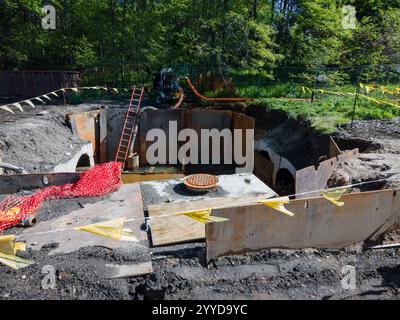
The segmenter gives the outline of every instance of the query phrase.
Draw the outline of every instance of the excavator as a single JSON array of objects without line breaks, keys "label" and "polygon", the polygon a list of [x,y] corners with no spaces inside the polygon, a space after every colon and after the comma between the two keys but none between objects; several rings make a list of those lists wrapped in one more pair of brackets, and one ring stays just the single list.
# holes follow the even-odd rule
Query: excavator
[{"label": "excavator", "polygon": [[180,85],[180,81],[185,81],[188,87],[196,97],[200,99],[205,101],[220,102],[239,102],[255,100],[252,98],[239,98],[235,97],[219,98],[213,98],[204,96],[198,92],[188,77],[176,77],[174,73],[172,68],[162,68],[159,72],[154,74],[153,83],[153,92],[154,102],[157,107],[167,104],[175,103],[171,108],[179,108],[185,96],[183,89]]}]

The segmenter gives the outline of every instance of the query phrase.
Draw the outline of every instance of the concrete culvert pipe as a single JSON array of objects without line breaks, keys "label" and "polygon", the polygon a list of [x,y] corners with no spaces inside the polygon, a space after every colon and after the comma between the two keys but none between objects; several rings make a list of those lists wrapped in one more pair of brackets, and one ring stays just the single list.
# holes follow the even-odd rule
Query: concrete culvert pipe
[{"label": "concrete culvert pipe", "polygon": [[14,171],[19,174],[27,174],[28,172],[24,169],[14,165],[10,164],[11,163],[0,162],[0,168],[2,168]]},{"label": "concrete culvert pipe", "polygon": [[146,106],[142,108],[141,107],[141,112],[143,112],[147,110],[159,110],[159,109],[153,106]]}]

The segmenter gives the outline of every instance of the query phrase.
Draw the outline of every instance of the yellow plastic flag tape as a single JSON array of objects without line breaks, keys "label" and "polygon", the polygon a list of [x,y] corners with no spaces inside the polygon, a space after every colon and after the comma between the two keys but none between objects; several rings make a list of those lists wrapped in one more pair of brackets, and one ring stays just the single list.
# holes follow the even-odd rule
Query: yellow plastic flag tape
[{"label": "yellow plastic flag tape", "polygon": [[123,228],[123,229],[120,241],[135,242],[140,242],[134,235],[134,234],[131,229],[127,228]]},{"label": "yellow plastic flag tape", "polygon": [[223,218],[221,217],[211,216],[212,209],[210,208],[208,209],[190,212],[186,212],[178,213],[178,215],[185,215],[197,221],[205,224],[211,222],[221,222],[229,220],[230,219]]},{"label": "yellow plastic flag tape", "polygon": [[0,106],[0,109],[2,109],[9,112],[13,114],[15,112],[7,106]]},{"label": "yellow plastic flag tape", "polygon": [[291,212],[285,208],[284,204],[288,204],[290,202],[289,197],[278,197],[280,198],[275,198],[263,200],[258,200],[257,202],[265,205],[283,213],[289,216],[294,216],[294,213]]},{"label": "yellow plastic flag tape", "polygon": [[36,100],[40,102],[44,103],[44,100],[39,97],[36,97],[32,99],[35,100]]},{"label": "yellow plastic flag tape", "polygon": [[19,104],[21,103],[12,103],[14,104],[10,104],[16,107],[22,112],[24,111],[21,105]]},{"label": "yellow plastic flag tape", "polygon": [[33,108],[35,108],[35,106],[32,101],[28,100],[24,100],[23,102],[29,105]]},{"label": "yellow plastic flag tape", "polygon": [[14,235],[8,235],[4,236],[1,236],[0,239],[0,253],[6,254],[9,255],[15,255],[16,251],[15,251],[13,242],[15,237]]},{"label": "yellow plastic flag tape", "polygon": [[361,83],[360,82],[360,86],[361,88],[366,90],[367,94],[371,92],[374,88],[372,85],[368,85]]},{"label": "yellow plastic flag tape", "polygon": [[14,242],[16,236],[12,235],[8,235],[4,236],[0,236],[0,263],[1,263],[14,269],[20,269],[30,265],[35,262],[28,260],[15,256],[16,252],[21,251],[26,251],[26,247],[25,243],[19,242]]},{"label": "yellow plastic flag tape", "polygon": [[333,189],[335,190],[330,190],[322,191],[321,193],[323,197],[324,198],[329,201],[338,206],[343,206],[345,202],[339,201],[341,197],[347,190],[348,189]]},{"label": "yellow plastic flag tape", "polygon": [[101,236],[107,237],[116,240],[121,240],[121,238],[123,234],[123,228],[124,222],[126,218],[122,217],[123,218],[119,218],[88,225],[74,228],[74,230],[86,231],[87,232]]},{"label": "yellow plastic flag tape", "polygon": [[0,252],[0,263],[1,263],[16,270],[27,267],[28,266],[35,263],[33,261],[21,258],[14,255],[10,255],[4,254]]},{"label": "yellow plastic flag tape", "polygon": [[15,255],[17,251],[24,251],[26,250],[25,243],[19,242],[14,243],[15,237],[15,235],[7,235],[3,236],[0,236],[0,253],[2,253],[8,255]]}]

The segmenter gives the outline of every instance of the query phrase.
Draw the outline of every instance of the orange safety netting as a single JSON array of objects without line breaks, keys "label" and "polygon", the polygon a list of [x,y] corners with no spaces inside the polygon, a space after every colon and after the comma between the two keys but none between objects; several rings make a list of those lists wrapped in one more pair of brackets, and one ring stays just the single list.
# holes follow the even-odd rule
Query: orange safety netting
[{"label": "orange safety netting", "polygon": [[29,196],[10,196],[0,202],[0,231],[19,224],[21,220],[30,216],[35,215],[37,210],[44,200],[77,197],[89,197],[102,196],[114,191],[121,185],[121,169],[122,163],[118,162],[108,162],[108,163],[97,165],[85,172],[80,174],[80,178],[78,181],[60,186],[50,186],[42,189]]}]

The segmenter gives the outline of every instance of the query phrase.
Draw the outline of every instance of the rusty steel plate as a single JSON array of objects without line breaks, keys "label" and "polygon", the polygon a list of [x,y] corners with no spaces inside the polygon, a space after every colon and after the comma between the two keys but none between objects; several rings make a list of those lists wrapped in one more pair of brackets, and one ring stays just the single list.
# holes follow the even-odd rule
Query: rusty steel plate
[{"label": "rusty steel plate", "polygon": [[188,189],[195,192],[205,192],[213,190],[217,187],[218,179],[216,176],[209,174],[204,174],[200,173],[202,174],[194,174],[187,177],[183,182],[187,189]]}]

